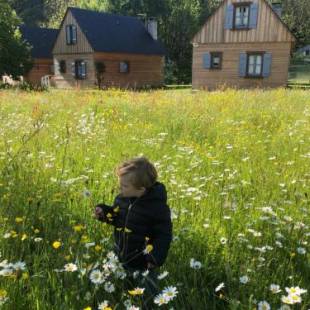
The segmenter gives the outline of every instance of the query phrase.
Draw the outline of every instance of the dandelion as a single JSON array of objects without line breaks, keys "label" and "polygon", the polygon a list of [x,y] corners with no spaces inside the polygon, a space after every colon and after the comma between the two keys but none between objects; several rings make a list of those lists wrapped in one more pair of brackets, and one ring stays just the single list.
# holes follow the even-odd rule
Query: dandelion
[{"label": "dandelion", "polygon": [[79,232],[83,230],[84,228],[84,226],[80,224],[76,224],[78,225],[73,226],[73,228],[75,232]]},{"label": "dandelion", "polygon": [[20,223],[23,222],[23,218],[21,217],[16,217],[15,220],[16,223]]},{"label": "dandelion", "polygon": [[260,301],[258,304],[258,310],[269,310],[271,309],[270,304],[266,301]]},{"label": "dandelion", "polygon": [[128,290],[128,292],[129,294],[134,296],[138,295],[142,295],[144,292],[145,288],[137,288],[139,287],[135,288],[134,290]]},{"label": "dandelion", "polygon": [[225,286],[223,282],[221,283],[215,288],[215,292],[217,292],[221,290],[221,289],[225,287]]},{"label": "dandelion", "polygon": [[246,275],[239,278],[240,283],[245,284],[249,282],[249,277]]},{"label": "dandelion", "polygon": [[62,245],[61,242],[57,241],[54,241],[52,245],[54,249],[57,249]]},{"label": "dandelion", "polygon": [[273,294],[277,294],[277,293],[281,292],[280,286],[275,284],[271,284],[270,286],[270,290]]},{"label": "dandelion", "polygon": [[102,272],[101,271],[96,269],[92,271],[89,277],[92,282],[92,283],[97,284],[102,284],[104,282],[105,278]]},{"label": "dandelion", "polygon": [[64,270],[67,272],[73,272],[78,270],[78,268],[76,264],[72,263],[69,263],[64,266]]},{"label": "dandelion", "polygon": [[194,269],[198,269],[202,268],[202,266],[201,262],[197,261],[193,258],[191,258],[190,261],[190,267]]}]

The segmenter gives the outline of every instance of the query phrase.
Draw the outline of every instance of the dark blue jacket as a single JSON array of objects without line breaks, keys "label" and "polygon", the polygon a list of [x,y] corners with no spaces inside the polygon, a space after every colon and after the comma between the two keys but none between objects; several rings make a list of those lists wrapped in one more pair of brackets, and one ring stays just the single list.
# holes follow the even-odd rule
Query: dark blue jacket
[{"label": "dark blue jacket", "polygon": [[[125,267],[140,269],[145,269],[148,261],[159,267],[162,265],[166,259],[172,238],[172,226],[170,210],[167,204],[167,193],[164,184],[157,182],[150,188],[140,197],[123,197],[119,194],[114,201],[113,206],[108,206],[102,203],[96,206],[102,208],[104,214],[98,219],[114,226],[115,251],[121,261]],[[153,248],[148,254],[143,252],[148,244],[152,244]]]}]

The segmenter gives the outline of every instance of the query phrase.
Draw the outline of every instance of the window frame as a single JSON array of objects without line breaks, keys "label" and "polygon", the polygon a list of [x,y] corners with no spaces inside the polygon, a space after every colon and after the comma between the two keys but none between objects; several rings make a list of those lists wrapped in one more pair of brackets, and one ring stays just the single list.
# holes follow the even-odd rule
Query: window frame
[{"label": "window frame", "polygon": [[[119,73],[124,74],[128,74],[130,71],[130,62],[126,60],[122,61],[120,61],[119,64]],[[126,63],[127,65],[127,71],[121,71],[121,65],[122,63]]]},{"label": "window frame", "polygon": [[[247,57],[246,70],[246,77],[249,78],[263,78],[264,62],[264,56],[266,52],[258,51],[251,51],[246,53]],[[261,56],[261,70],[260,74],[250,74],[249,71],[249,62],[250,56]],[[254,70],[256,69],[256,61],[255,63]]]},{"label": "window frame", "polygon": [[[66,44],[69,45],[76,45],[77,43],[77,26],[73,24],[67,24],[65,28],[66,36]],[[76,39],[74,42],[73,38],[73,25],[75,28],[76,34],[75,32]],[[71,29],[69,31],[69,38],[67,37],[68,31],[67,33],[67,28]]]},{"label": "window frame", "polygon": [[67,72],[67,67],[66,60],[60,60],[59,63],[59,72],[63,74],[66,74]]},{"label": "window frame", "polygon": [[[79,80],[83,80],[87,79],[87,72],[86,61],[81,59],[77,59],[79,60],[75,60],[75,79]],[[85,76],[79,74],[79,65],[80,67],[83,62],[85,65]]]},{"label": "window frame", "polygon": [[[210,52],[210,69],[215,70],[221,70],[222,68],[222,62],[223,56],[223,52]],[[215,57],[219,57],[219,65],[218,67],[214,66],[213,61]]]},{"label": "window frame", "polygon": [[[248,30],[250,29],[249,24],[250,26],[250,22],[251,6],[252,2],[239,2],[237,3],[233,3],[234,8],[233,15],[233,29],[236,30]],[[248,17],[247,25],[236,25],[236,12],[238,7],[248,7],[248,12],[249,10]]]}]

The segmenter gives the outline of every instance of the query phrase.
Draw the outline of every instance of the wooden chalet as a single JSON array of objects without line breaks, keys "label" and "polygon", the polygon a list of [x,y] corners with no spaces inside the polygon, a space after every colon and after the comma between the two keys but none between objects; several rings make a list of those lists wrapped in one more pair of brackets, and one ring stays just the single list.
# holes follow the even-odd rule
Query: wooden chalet
[{"label": "wooden chalet", "polygon": [[192,80],[193,88],[198,88],[214,89],[224,85],[231,87],[245,88],[260,87],[278,87],[287,85],[288,71],[292,47],[294,46],[295,38],[281,19],[279,7],[273,7],[265,0],[224,0],[215,12],[208,19],[204,25],[192,40],[193,48]]},{"label": "wooden chalet", "polygon": [[30,27],[23,25],[19,27],[22,35],[22,38],[28,42],[32,47],[31,54],[33,61],[33,67],[29,73],[25,77],[24,75],[24,80],[34,84],[41,84],[41,77],[48,75],[53,75],[54,71],[52,48],[58,33],[57,29],[40,28],[36,27]]},{"label": "wooden chalet", "polygon": [[148,86],[159,86],[163,84],[164,49],[157,39],[157,32],[156,23],[151,21],[146,27],[139,18],[123,16],[69,7],[64,17],[52,50],[55,72],[53,80],[55,86],[59,88],[82,87],[97,87],[98,83],[102,86],[108,86],[138,88]]}]

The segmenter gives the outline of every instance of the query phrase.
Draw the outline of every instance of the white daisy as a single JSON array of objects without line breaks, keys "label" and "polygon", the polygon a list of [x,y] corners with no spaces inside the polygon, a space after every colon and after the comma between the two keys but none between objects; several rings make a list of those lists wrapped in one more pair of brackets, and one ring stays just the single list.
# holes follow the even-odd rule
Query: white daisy
[{"label": "white daisy", "polygon": [[101,284],[103,283],[105,279],[103,273],[99,270],[96,269],[91,272],[89,277],[92,282],[92,283],[97,284]]},{"label": "white daisy", "polygon": [[191,258],[190,261],[190,267],[194,269],[200,269],[202,266],[201,262],[197,261],[193,258]]},{"label": "white daisy", "polygon": [[275,284],[271,284],[270,286],[270,290],[273,294],[277,294],[277,293],[281,292],[280,286]]},{"label": "white daisy", "polygon": [[76,264],[72,263],[67,263],[69,264],[65,264],[64,269],[64,270],[68,272],[72,272],[77,271],[78,268]]},{"label": "white daisy", "polygon": [[165,271],[163,272],[157,276],[157,279],[160,280],[164,279],[169,273],[168,271]]},{"label": "white daisy", "polygon": [[114,284],[110,283],[112,282],[107,282],[104,284],[104,288],[106,292],[111,293],[115,291],[115,287]]},{"label": "white daisy", "polygon": [[98,310],[106,310],[104,309],[108,307],[108,302],[106,299],[105,301],[99,304],[98,306]]},{"label": "white daisy", "polygon": [[258,310],[270,310],[271,308],[269,303],[265,301],[260,301],[258,304]]},{"label": "white daisy", "polygon": [[164,294],[161,294],[157,295],[154,299],[154,303],[158,305],[159,306],[163,305],[168,303],[169,301],[168,297],[163,295]]},{"label": "white daisy", "polygon": [[177,288],[172,286],[169,286],[163,289],[165,290],[162,291],[162,295],[168,298],[169,300],[169,301],[174,299],[178,293]]},{"label": "white daisy", "polygon": [[249,277],[246,275],[239,278],[240,283],[245,284],[249,282]]},{"label": "white daisy", "polygon": [[225,287],[225,285],[223,282],[221,283],[215,288],[215,292],[217,292],[221,290],[221,289]]}]

